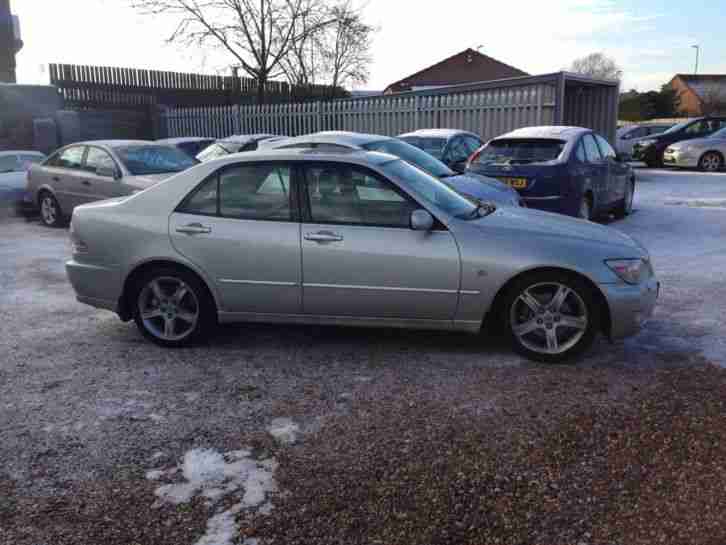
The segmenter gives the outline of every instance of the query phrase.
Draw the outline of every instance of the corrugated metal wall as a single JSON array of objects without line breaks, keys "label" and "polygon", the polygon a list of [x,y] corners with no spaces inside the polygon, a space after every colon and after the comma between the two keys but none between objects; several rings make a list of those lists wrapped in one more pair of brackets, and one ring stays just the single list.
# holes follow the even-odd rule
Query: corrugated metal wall
[{"label": "corrugated metal wall", "polygon": [[228,136],[232,131],[245,134],[268,133],[293,136],[325,130],[341,130],[379,134],[392,136],[422,128],[456,128],[475,132],[486,140],[520,127],[539,125],[570,124],[593,128],[609,138],[614,138],[617,116],[618,86],[579,78],[570,81],[568,74],[559,73],[544,76],[526,77],[401,94],[342,100],[216,108],[170,110],[166,115],[169,136]]}]

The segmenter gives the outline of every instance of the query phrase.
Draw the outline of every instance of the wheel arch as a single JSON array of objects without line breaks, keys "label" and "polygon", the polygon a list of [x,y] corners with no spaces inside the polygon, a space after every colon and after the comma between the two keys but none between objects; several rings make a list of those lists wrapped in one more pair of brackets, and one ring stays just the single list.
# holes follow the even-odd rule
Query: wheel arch
[{"label": "wheel arch", "polygon": [[133,288],[141,277],[151,270],[162,267],[168,267],[180,269],[195,276],[206,289],[215,307],[216,312],[220,308],[218,298],[213,288],[202,272],[198,270],[192,265],[168,258],[154,258],[136,264],[129,272],[126,276],[118,303],[118,313],[120,318],[125,322],[130,321],[133,317],[133,302],[130,298]]},{"label": "wheel arch", "polygon": [[718,155],[721,159],[721,161],[723,166],[726,161],[726,157],[725,157],[723,152],[717,149],[708,149],[701,153],[698,162],[700,166],[701,161],[706,154],[712,153]]},{"label": "wheel arch", "polygon": [[514,284],[524,277],[531,275],[543,273],[556,273],[563,274],[577,278],[585,283],[591,290],[597,306],[600,310],[600,314],[601,330],[607,337],[611,336],[612,325],[610,307],[606,297],[602,291],[593,280],[586,275],[574,270],[555,266],[544,266],[525,270],[520,272],[508,280],[504,285],[500,287],[495,296],[489,311],[485,317],[484,322],[488,328],[495,327],[500,327],[503,322],[499,319],[502,315],[503,305],[507,295]]}]

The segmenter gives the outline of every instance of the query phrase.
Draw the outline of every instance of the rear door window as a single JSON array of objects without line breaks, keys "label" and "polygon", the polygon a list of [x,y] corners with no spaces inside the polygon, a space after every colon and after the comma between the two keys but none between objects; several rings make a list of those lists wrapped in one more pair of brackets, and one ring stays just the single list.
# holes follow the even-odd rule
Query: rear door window
[{"label": "rear door window", "polygon": [[600,151],[602,156],[608,159],[615,159],[617,155],[616,153],[610,145],[604,138],[599,135],[595,135]]},{"label": "rear door window", "polygon": [[82,168],[83,158],[85,150],[85,146],[74,146],[64,150],[57,156],[53,166],[69,169],[76,169],[80,170]]},{"label": "rear door window", "polygon": [[97,173],[99,169],[109,169],[116,170],[116,165],[114,160],[107,152],[102,149],[94,147],[89,147],[85,163],[85,170],[92,173]]},{"label": "rear door window", "polygon": [[584,146],[586,158],[588,162],[592,163],[596,163],[602,161],[602,156],[595,140],[592,134],[586,134],[583,138],[582,142]]}]

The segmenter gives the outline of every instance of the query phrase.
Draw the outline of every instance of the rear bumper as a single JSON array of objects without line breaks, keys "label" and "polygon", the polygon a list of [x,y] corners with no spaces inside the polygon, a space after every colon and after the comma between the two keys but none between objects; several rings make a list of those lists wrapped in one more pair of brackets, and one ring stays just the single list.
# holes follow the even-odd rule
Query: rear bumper
[{"label": "rear bumper", "polygon": [[659,295],[660,283],[653,277],[639,285],[615,284],[601,286],[610,307],[611,325],[610,337],[614,340],[631,336],[639,332],[645,324],[653,315]]},{"label": "rear bumper", "polygon": [[95,307],[118,312],[118,303],[121,289],[120,276],[118,269],[114,267],[91,265],[71,260],[66,263],[66,272],[69,280],[77,296],[78,301]]}]

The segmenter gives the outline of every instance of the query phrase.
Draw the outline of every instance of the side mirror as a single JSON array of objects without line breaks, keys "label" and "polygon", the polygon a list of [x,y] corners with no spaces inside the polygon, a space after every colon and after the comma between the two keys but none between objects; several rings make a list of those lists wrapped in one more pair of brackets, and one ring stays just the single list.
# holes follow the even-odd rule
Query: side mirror
[{"label": "side mirror", "polygon": [[109,167],[98,167],[96,170],[96,174],[99,176],[112,178],[116,180],[120,178],[119,172],[115,168]]},{"label": "side mirror", "polygon": [[417,209],[412,212],[410,220],[411,229],[417,231],[429,231],[433,228],[434,224],[434,219],[432,215],[427,211],[422,209]]}]

